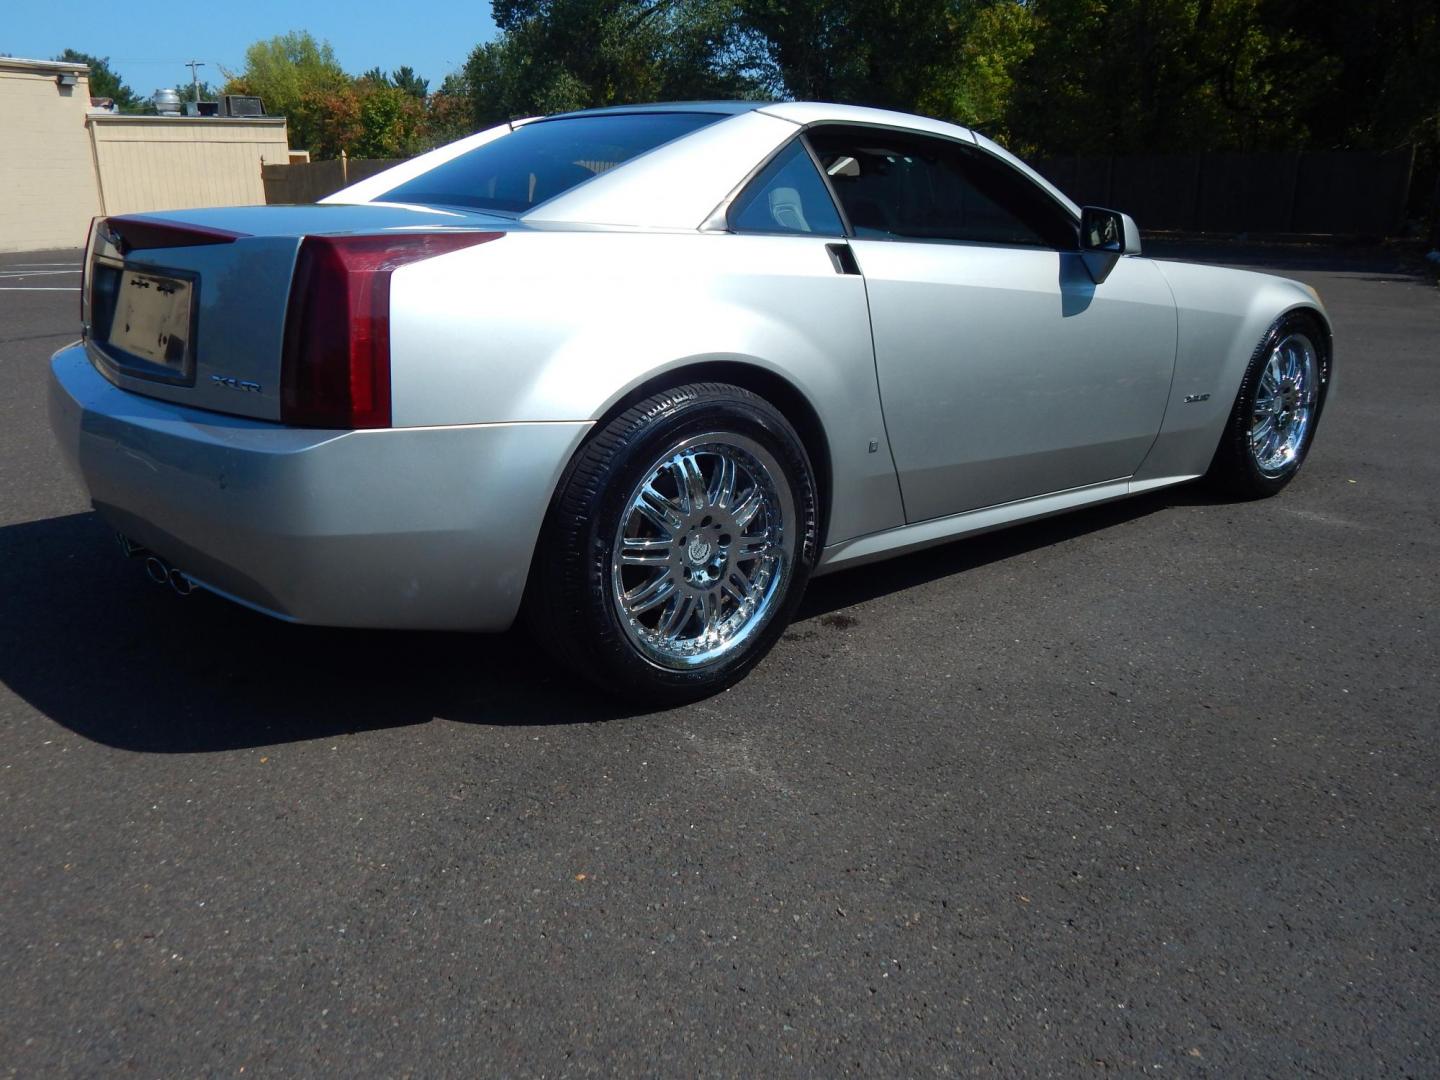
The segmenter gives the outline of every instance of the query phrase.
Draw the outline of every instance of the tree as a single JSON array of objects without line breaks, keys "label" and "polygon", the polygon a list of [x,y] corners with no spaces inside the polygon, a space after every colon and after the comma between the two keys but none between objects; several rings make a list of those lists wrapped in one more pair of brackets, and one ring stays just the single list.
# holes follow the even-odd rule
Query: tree
[{"label": "tree", "polygon": [[121,111],[134,111],[145,107],[146,103],[109,67],[109,57],[98,57],[72,49],[65,49],[55,60],[64,62],[86,64],[89,68],[89,85],[91,97],[110,97]]},{"label": "tree", "polygon": [[1295,119],[1306,98],[1325,80],[1326,58],[1314,57],[1316,79],[1306,86],[1283,78],[1296,45],[1284,36],[1265,32],[1260,20],[1262,0],[1030,0],[1034,25],[1033,52],[1019,67],[1009,114],[1025,145],[1052,153],[1190,152],[1196,149],[1247,149],[1293,145],[1305,136]]},{"label": "tree", "polygon": [[339,65],[328,42],[318,42],[308,31],[286,33],[251,45],[247,50],[245,68],[238,74],[227,73],[228,80],[223,92],[259,95],[268,114],[287,116],[290,145],[301,150],[320,144],[324,101],[348,88],[351,81]]},{"label": "tree", "polygon": [[395,158],[411,156],[430,146],[427,136],[427,114],[423,103],[396,87],[363,76],[348,85],[314,92],[306,97],[303,107],[316,118],[317,130],[311,149],[316,158],[337,158],[343,152],[352,157]]},{"label": "tree", "polygon": [[[176,84],[174,88],[183,103],[188,103],[195,100],[195,84],[191,81],[183,81]],[[217,101],[220,91],[206,80],[199,80],[199,101]]]},{"label": "tree", "polygon": [[391,72],[390,81],[393,86],[405,93],[422,101],[426,99],[428,94],[429,80],[420,78],[408,64]]},{"label": "tree", "polygon": [[423,104],[412,95],[394,86],[374,84],[362,87],[360,95],[360,136],[350,153],[358,157],[383,158],[410,157],[420,150],[425,114]]},{"label": "tree", "polygon": [[938,56],[951,54],[956,44],[946,24],[946,0],[914,0],[913,4],[881,0],[744,0],[738,5],[744,25],[760,37],[786,94],[802,99],[827,100],[899,108],[913,101],[922,73]]},{"label": "tree", "polygon": [[425,104],[426,117],[422,138],[425,150],[442,145],[471,134],[476,130],[473,107],[468,91],[458,79],[454,81],[448,76],[441,89],[427,98]]},{"label": "tree", "polygon": [[974,6],[967,14],[964,28],[954,31],[959,43],[948,64],[942,60],[932,64],[924,85],[919,90],[912,108],[924,114],[952,120],[1004,141],[1010,140],[1016,73],[1033,52],[1035,27],[1032,4],[1018,0],[1004,0],[1000,2]]},{"label": "tree", "polygon": [[634,101],[752,96],[761,88],[749,67],[752,56],[733,0],[539,0],[496,0],[491,9],[501,36],[476,48],[464,68],[478,123],[484,126],[517,114],[544,113]]},{"label": "tree", "polygon": [[1258,19],[1262,32],[1272,37],[1284,36],[1293,43],[1284,75],[1286,86],[1317,80],[1317,58],[1322,92],[1306,96],[1298,114],[1316,146],[1333,149],[1358,147],[1388,149],[1416,142],[1434,147],[1440,136],[1440,9],[1430,0],[1365,0],[1317,5],[1291,0],[1265,0]]},{"label": "tree", "polygon": [[599,4],[577,0],[496,0],[492,8],[501,36],[475,50],[465,70],[479,123],[489,123],[511,116],[647,100],[719,97],[798,97],[915,110],[1004,132],[1015,69],[1032,50],[1031,0],[611,0]]},{"label": "tree", "polygon": [[1033,26],[1032,53],[1018,64],[1008,116],[1026,145],[1052,153],[1179,152],[1299,148],[1385,148],[1435,139],[1440,109],[1440,17],[1432,0],[1343,0],[1319,6],[1294,0],[1028,0]]}]

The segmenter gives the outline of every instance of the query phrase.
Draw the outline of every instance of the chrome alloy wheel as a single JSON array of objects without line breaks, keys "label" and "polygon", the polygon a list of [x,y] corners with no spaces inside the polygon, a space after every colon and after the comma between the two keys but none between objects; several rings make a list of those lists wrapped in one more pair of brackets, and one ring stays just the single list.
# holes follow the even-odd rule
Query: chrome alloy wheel
[{"label": "chrome alloy wheel", "polygon": [[1250,436],[1251,453],[1260,472],[1269,477],[1279,476],[1294,467],[1303,451],[1314,418],[1317,401],[1319,367],[1316,349],[1311,339],[1303,333],[1291,332],[1279,341],[1269,356],[1256,391]]},{"label": "chrome alloy wheel", "polygon": [[793,558],[796,526],[793,496],[777,461],[765,448],[749,438],[733,433],[711,433],[684,439],[653,464],[625,502],[612,549],[611,587],[622,629],[640,653],[657,666],[682,670],[714,662],[746,642],[769,618]]}]

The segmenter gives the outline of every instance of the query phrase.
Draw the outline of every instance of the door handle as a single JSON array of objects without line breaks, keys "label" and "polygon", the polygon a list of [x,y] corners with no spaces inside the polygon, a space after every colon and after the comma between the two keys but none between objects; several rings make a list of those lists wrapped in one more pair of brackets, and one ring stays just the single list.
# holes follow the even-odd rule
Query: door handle
[{"label": "door handle", "polygon": [[832,243],[826,245],[826,250],[830,257],[834,268],[837,273],[848,275],[860,275],[861,272],[851,247],[846,243]]}]

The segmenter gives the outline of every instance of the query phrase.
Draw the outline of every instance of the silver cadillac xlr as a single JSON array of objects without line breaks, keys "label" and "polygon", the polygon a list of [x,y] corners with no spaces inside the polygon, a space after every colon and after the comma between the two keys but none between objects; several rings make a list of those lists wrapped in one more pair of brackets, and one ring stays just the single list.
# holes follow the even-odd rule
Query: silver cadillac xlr
[{"label": "silver cadillac xlr", "polygon": [[1331,327],[1314,290],[1273,276],[1142,258],[1135,222],[1113,210],[1080,207],[992,141],[952,124],[884,111],[814,103],[667,103],[515,121],[477,134],[344,189],[318,205],[211,209],[97,219],[88,242],[80,340],[52,358],[52,427],[104,519],[163,574],[288,621],[355,627],[504,630],[522,613],[570,668],[608,688],[657,703],[696,698],[741,678],[780,636],[810,577],[996,527],[1206,477],[1242,498],[1277,493],[1301,468],[1333,380]]}]

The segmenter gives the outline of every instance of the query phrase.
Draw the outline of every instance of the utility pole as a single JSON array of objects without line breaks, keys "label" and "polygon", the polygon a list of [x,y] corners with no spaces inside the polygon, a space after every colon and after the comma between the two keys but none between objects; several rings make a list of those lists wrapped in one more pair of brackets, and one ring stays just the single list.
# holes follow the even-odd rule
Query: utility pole
[{"label": "utility pole", "polygon": [[185,64],[192,70],[193,99],[198,105],[199,99],[198,67],[202,66],[206,66],[204,62],[197,61],[193,59]]}]

